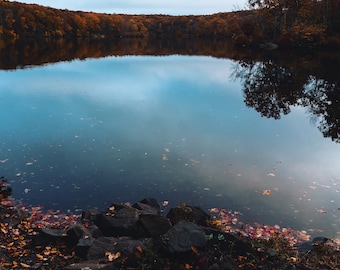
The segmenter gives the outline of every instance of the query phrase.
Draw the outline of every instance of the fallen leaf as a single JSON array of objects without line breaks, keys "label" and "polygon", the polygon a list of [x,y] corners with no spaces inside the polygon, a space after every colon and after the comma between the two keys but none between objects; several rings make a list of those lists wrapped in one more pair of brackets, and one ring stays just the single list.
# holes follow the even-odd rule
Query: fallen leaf
[{"label": "fallen leaf", "polygon": [[105,255],[106,256],[108,257],[108,261],[112,262],[113,261],[120,257],[121,253],[119,252],[116,253],[106,252]]},{"label": "fallen leaf", "polygon": [[271,190],[263,190],[262,194],[267,196],[271,195]]},{"label": "fallen leaf", "polygon": [[218,213],[219,211],[219,209],[217,208],[212,208],[208,210],[212,213]]},{"label": "fallen leaf", "polygon": [[20,265],[24,268],[30,268],[30,265],[24,263],[20,263]]},{"label": "fallen leaf", "polygon": [[191,249],[193,253],[197,254],[198,252],[197,248],[195,246],[191,246]]}]

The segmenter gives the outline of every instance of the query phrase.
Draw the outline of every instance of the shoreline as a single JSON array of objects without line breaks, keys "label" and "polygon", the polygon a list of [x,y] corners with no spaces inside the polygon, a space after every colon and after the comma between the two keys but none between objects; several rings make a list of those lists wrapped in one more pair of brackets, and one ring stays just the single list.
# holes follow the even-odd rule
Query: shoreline
[{"label": "shoreline", "polygon": [[278,267],[296,267],[293,269],[316,269],[321,262],[323,267],[334,265],[340,260],[339,243],[337,239],[317,237],[312,240],[306,232],[283,228],[277,225],[272,226],[259,224],[240,224],[236,212],[213,208],[207,213],[199,207],[190,206],[183,203],[170,209],[166,215],[160,211],[166,202],[159,204],[154,198],[146,198],[133,204],[114,203],[106,210],[102,212],[92,209],[84,210],[81,216],[48,210],[44,212],[41,207],[26,208],[19,205],[13,205],[14,200],[4,180],[1,185],[0,228],[1,245],[0,250],[0,265],[6,269],[87,269],[125,269],[169,269],[225,269],[221,266],[227,264],[233,269],[291,269]]}]

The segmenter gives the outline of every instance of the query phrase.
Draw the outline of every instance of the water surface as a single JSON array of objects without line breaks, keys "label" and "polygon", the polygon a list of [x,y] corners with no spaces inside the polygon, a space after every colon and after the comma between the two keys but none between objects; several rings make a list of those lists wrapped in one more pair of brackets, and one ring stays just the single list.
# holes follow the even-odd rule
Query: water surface
[{"label": "water surface", "polygon": [[[205,209],[213,207],[232,209],[243,213],[244,222],[257,222],[292,227],[298,229],[322,229],[322,235],[334,237],[339,230],[340,204],[340,175],[339,160],[340,146],[328,138],[324,138],[304,106],[290,106],[291,112],[278,120],[263,118],[259,113],[245,105],[242,82],[232,79],[237,63],[231,60],[208,57],[180,56],[155,57],[147,56],[128,56],[67,62],[13,71],[0,71],[0,113],[2,121],[0,148],[0,173],[10,180],[16,198],[28,205],[43,205],[47,208],[73,210],[94,207],[103,209],[113,202],[134,202],[145,197],[153,197],[160,201],[169,200],[171,207],[182,201],[201,206]],[[271,190],[269,197],[262,194],[264,190]]]}]

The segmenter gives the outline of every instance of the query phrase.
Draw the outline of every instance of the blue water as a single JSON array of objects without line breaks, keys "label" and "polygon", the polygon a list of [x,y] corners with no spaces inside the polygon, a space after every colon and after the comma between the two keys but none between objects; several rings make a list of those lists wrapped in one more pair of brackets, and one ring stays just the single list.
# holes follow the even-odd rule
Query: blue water
[{"label": "blue water", "polygon": [[[322,229],[321,235],[335,237],[340,229],[340,194],[335,190],[340,189],[340,145],[323,137],[303,107],[292,107],[290,113],[279,120],[262,118],[258,112],[245,106],[241,82],[231,79],[236,63],[230,60],[206,57],[173,56],[163,57],[130,56],[117,58],[113,57],[61,63],[12,71],[0,71],[0,108],[1,122],[0,175],[8,179],[14,191],[13,196],[28,205],[42,205],[47,208],[76,211],[94,207],[102,210],[112,202],[134,202],[145,197],[154,197],[160,202],[167,199],[172,207],[182,201],[201,206],[205,209],[212,207],[226,208],[242,212],[245,222],[255,222],[292,227],[298,229]],[[271,189],[271,196],[262,195],[264,189]]]}]

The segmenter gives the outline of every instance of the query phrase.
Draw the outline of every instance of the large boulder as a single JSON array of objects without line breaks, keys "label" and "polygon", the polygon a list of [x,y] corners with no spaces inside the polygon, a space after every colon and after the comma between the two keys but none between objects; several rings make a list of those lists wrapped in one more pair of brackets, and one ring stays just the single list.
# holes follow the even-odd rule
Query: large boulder
[{"label": "large boulder", "polygon": [[75,247],[75,251],[77,256],[82,258],[86,258],[88,250],[95,240],[96,239],[103,235],[95,224],[85,226],[82,224],[75,224],[68,229],[66,233],[67,235],[68,244]]},{"label": "large boulder", "polygon": [[87,209],[82,212],[82,214],[81,218],[83,222],[87,222],[85,221],[92,222],[96,222],[98,217],[98,216],[102,213],[95,209]]},{"label": "large boulder", "polygon": [[176,224],[178,222],[182,220],[187,220],[195,223],[199,225],[206,226],[211,218],[211,216],[199,207],[197,206],[188,206],[184,205],[182,206],[178,206],[170,209],[169,213],[167,214],[167,218],[169,218],[172,224]]},{"label": "large boulder", "polygon": [[172,224],[175,224],[180,221],[183,220],[193,221],[193,215],[191,207],[187,206],[176,206],[178,207],[171,208],[166,216],[168,218],[169,218]]},{"label": "large boulder", "polygon": [[95,223],[99,228],[103,234],[103,235],[116,237],[119,236],[137,236],[138,227],[137,223],[139,219],[139,210],[127,205],[121,204],[112,204],[108,211],[99,214],[96,219]]},{"label": "large boulder", "polygon": [[204,247],[206,244],[206,237],[204,231],[197,225],[191,222],[185,220],[181,220],[175,225],[164,235],[164,239],[166,239],[166,244],[169,251],[173,253],[178,252],[185,252],[191,250],[192,247]]},{"label": "large boulder", "polygon": [[132,207],[136,208],[136,209],[140,210],[140,214],[145,215],[160,215],[161,213],[160,205],[158,203],[155,198],[146,198],[132,205]]},{"label": "large boulder", "polygon": [[[87,256],[87,260],[94,260],[102,258],[105,258],[109,260],[122,260],[122,259],[134,257],[136,253],[142,252],[145,248],[144,244],[140,241],[131,239],[123,238],[123,239],[112,237],[101,237],[94,241],[89,250]],[[114,256],[113,259],[109,257],[110,255]]]},{"label": "large boulder", "polygon": [[171,223],[169,219],[165,217],[154,215],[141,215],[139,219],[140,223],[145,230],[147,232],[148,236],[155,238],[166,233],[171,227]]}]

